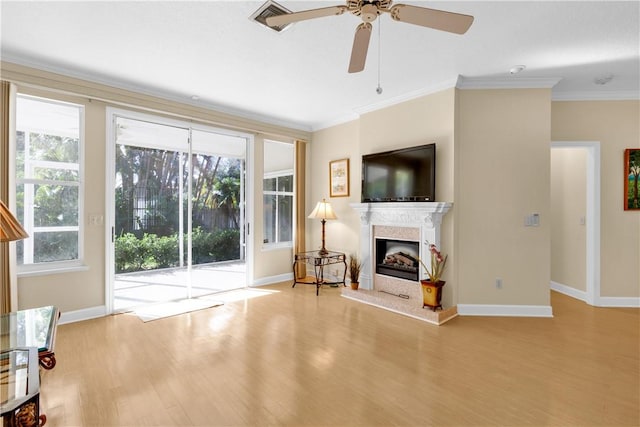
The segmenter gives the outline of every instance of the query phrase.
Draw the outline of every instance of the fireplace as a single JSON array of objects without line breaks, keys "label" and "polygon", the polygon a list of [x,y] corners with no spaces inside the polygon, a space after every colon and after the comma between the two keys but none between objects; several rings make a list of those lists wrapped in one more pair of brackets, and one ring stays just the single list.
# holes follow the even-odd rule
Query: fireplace
[{"label": "fireplace", "polygon": [[419,242],[389,239],[383,238],[376,238],[375,249],[376,247],[376,273],[397,278],[415,281],[419,281],[419,263],[418,258],[420,249]]},{"label": "fireplace", "polygon": [[[387,284],[394,281],[400,286],[413,288],[418,297],[420,291],[418,284],[377,273],[376,258],[376,240],[382,238],[394,240],[418,242],[418,249],[414,253],[419,256],[421,251],[425,250],[424,242],[433,243],[440,248],[440,229],[442,218],[451,208],[452,204],[439,202],[380,202],[378,203],[354,203],[349,205],[360,215],[360,256],[363,262],[362,272],[360,278],[360,288],[368,290],[387,290]],[[403,290],[398,289],[397,293],[408,294]],[[418,278],[420,278],[421,269],[418,269]]]},{"label": "fireplace", "polygon": [[[452,286],[444,288],[443,302],[444,310],[435,312],[423,308],[423,299],[421,287],[418,281],[424,274],[417,257],[427,257],[425,242],[433,243],[440,248],[440,228],[443,217],[453,204],[438,202],[380,202],[378,203],[354,203],[349,205],[360,215],[360,256],[363,263],[359,289],[342,288],[342,295],[348,298],[438,325],[443,323],[457,315],[457,309],[451,296]],[[415,268],[410,268],[417,260]]]}]

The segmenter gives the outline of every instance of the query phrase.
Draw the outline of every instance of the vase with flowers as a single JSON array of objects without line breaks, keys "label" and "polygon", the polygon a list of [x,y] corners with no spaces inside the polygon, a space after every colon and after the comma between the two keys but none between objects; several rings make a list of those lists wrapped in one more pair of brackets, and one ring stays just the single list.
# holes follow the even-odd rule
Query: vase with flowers
[{"label": "vase with flowers", "polygon": [[427,278],[420,281],[421,283],[423,298],[423,308],[428,307],[435,311],[439,308],[442,309],[441,301],[442,289],[446,282],[441,279],[447,263],[448,255],[443,256],[436,246],[427,242],[427,246],[430,260],[430,264],[429,268],[422,259],[418,259],[424,270]]}]

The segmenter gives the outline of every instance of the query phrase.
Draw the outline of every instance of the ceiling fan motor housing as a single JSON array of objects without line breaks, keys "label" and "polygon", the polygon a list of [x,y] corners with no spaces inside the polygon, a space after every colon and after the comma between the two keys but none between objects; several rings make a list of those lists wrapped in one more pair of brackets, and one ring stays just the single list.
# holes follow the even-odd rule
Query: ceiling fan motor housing
[{"label": "ceiling fan motor housing", "polygon": [[360,17],[365,22],[373,22],[383,10],[388,10],[392,2],[391,0],[347,0],[347,9],[353,14]]},{"label": "ceiling fan motor housing", "polygon": [[361,12],[361,17],[364,22],[370,22],[374,21],[377,17],[379,12],[377,6],[376,6],[372,4],[367,4],[362,7]]}]

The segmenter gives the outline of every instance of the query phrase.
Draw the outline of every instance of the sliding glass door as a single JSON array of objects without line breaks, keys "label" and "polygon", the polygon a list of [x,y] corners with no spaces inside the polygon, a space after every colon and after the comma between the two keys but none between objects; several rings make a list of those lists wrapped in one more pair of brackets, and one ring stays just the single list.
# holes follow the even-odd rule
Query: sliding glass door
[{"label": "sliding glass door", "polygon": [[246,286],[245,191],[245,164],[246,142],[245,138],[194,128],[191,132],[191,152],[189,204],[191,211],[185,215],[191,220],[187,226],[191,229],[188,258],[191,266],[191,297]]},{"label": "sliding glass door", "polygon": [[246,286],[244,219],[246,136],[226,134],[215,130],[153,120],[114,114],[113,223],[111,235],[113,259],[111,283],[112,311],[123,311],[143,304],[187,298]]}]

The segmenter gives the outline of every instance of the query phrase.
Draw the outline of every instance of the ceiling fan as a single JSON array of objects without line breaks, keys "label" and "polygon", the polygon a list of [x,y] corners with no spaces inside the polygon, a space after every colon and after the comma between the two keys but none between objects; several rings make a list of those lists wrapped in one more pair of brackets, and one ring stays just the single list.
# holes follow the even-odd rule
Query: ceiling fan
[{"label": "ceiling fan", "polygon": [[375,21],[377,17],[383,13],[389,13],[393,20],[417,25],[458,34],[464,34],[473,22],[474,16],[403,4],[392,5],[392,0],[347,0],[345,5],[340,5],[283,14],[266,18],[267,24],[271,26],[282,26],[292,23],[322,17],[342,14],[348,12],[360,17],[363,21],[356,29],[348,72],[353,73],[359,72],[364,69],[372,28],[371,22]]}]

